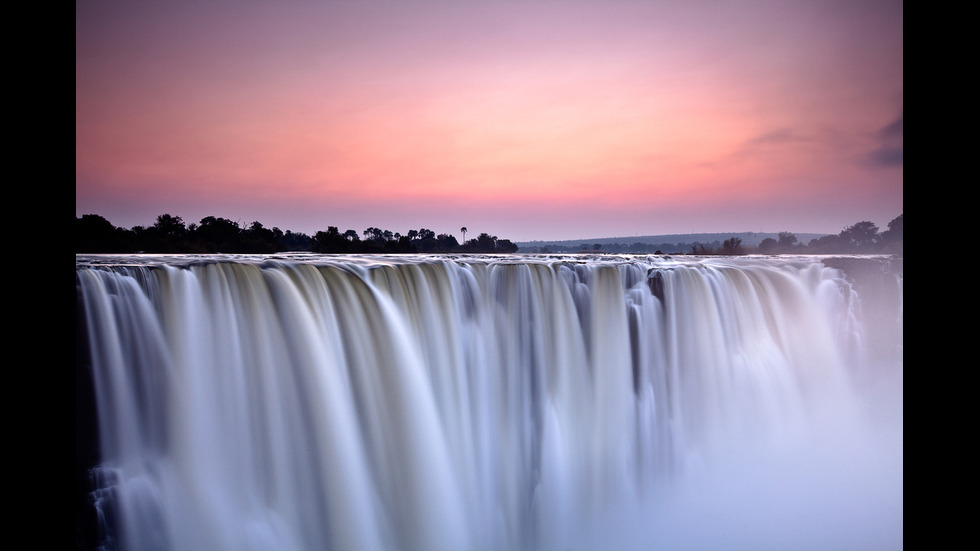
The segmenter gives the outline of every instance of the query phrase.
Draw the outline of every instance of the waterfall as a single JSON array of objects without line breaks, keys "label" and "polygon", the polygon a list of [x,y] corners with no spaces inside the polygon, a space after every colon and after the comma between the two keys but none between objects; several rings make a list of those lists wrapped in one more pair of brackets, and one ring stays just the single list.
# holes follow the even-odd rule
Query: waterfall
[{"label": "waterfall", "polygon": [[[817,257],[391,257],[293,256],[275,257],[76,257],[80,373],[91,380],[98,457],[86,468],[93,481],[87,504],[99,519],[99,548],[134,550],[409,550],[768,549],[889,549],[902,547],[902,275],[882,270],[887,258],[864,259],[879,277],[869,287],[840,266]],[[862,299],[870,289],[877,291],[873,306]]]}]

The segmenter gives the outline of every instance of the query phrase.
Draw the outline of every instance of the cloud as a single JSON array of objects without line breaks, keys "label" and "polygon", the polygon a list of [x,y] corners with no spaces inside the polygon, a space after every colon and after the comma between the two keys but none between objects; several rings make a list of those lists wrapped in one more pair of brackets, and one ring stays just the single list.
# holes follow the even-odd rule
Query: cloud
[{"label": "cloud", "polygon": [[903,135],[904,115],[903,113],[899,115],[897,119],[880,130],[879,133],[883,138],[888,139],[895,138],[902,139]]},{"label": "cloud", "polygon": [[750,146],[766,144],[779,144],[805,142],[810,140],[796,133],[789,129],[784,129],[775,130],[758,136],[747,141],[745,146]]},{"label": "cloud", "polygon": [[708,168],[718,168],[724,164],[734,162],[739,163],[751,159],[772,158],[773,151],[780,150],[785,151],[789,148],[814,141],[811,139],[790,128],[777,128],[770,131],[758,134],[739,143],[733,151],[723,160],[719,162],[703,162],[700,166]]},{"label": "cloud", "polygon": [[899,146],[897,147],[882,147],[875,150],[871,153],[871,160],[875,165],[888,167],[893,166],[903,166],[903,147]]},{"label": "cloud", "polygon": [[869,158],[872,165],[879,167],[899,167],[903,166],[904,149],[903,144],[904,122],[904,113],[900,113],[896,119],[880,129],[877,134],[880,145],[869,154]]}]

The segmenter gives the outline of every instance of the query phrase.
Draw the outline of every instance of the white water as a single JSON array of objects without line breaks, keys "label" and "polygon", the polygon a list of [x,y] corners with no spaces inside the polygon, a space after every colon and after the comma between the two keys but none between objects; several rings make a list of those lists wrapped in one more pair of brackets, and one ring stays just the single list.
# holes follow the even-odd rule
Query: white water
[{"label": "white water", "polygon": [[[875,303],[874,317],[842,273],[813,258],[606,259],[410,258],[305,258],[252,262],[241,259],[189,264],[173,258],[154,266],[90,267],[79,260],[76,277],[88,327],[104,463],[97,472],[111,473],[117,522],[112,541],[124,549],[223,550],[352,550],[831,549],[901,549],[903,545],[902,350],[901,277],[891,279],[896,301]],[[662,283],[664,301],[653,294],[647,277],[655,272]]]}]

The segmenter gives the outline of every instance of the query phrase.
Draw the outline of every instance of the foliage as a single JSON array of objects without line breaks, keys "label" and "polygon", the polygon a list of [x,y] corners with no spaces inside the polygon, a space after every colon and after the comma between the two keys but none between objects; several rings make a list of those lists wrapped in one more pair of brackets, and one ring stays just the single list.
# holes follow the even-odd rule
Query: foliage
[{"label": "foliage", "polygon": [[525,245],[531,252],[544,254],[581,252],[612,254],[665,254],[725,255],[764,254],[827,254],[866,253],[903,255],[903,214],[888,223],[888,230],[878,233],[876,226],[870,222],[860,222],[846,228],[839,233],[817,237],[805,244],[793,233],[785,231],[755,242],[759,245],[746,245],[741,237],[733,236],[723,241],[716,240],[709,242],[636,242],[629,244],[608,240],[603,243],[563,242],[545,242],[542,246]]},{"label": "foliage", "polygon": [[789,232],[779,232],[778,237],[777,244],[780,248],[785,249],[795,247],[798,241],[797,237],[793,234]]},{"label": "foliage", "polygon": [[101,216],[93,214],[88,214],[76,219],[74,230],[76,252],[83,251],[96,251],[108,253],[121,253],[133,250],[135,234],[131,231],[114,227],[108,220]]},{"label": "foliage", "polygon": [[341,233],[338,227],[330,226],[324,231],[318,231],[311,237],[305,234],[283,231],[276,227],[269,229],[257,220],[243,228],[237,221],[211,216],[201,219],[199,223],[186,226],[182,218],[168,213],[158,216],[154,225],[147,228],[136,226],[129,230],[115,227],[104,217],[92,213],[75,218],[75,253],[272,253],[290,251],[305,251],[334,254],[374,254],[471,252],[480,253],[513,253],[518,251],[518,246],[509,240],[483,233],[461,246],[453,235],[437,234],[428,228],[412,229],[405,234],[371,226],[360,234],[351,228]]},{"label": "foliage", "polygon": [[742,239],[735,237],[731,237],[733,238],[728,239],[723,242],[723,254],[730,255],[741,254],[741,247]]},{"label": "foliage", "polygon": [[778,246],[778,241],[772,238],[766,238],[759,244],[758,248],[758,252],[768,254],[774,252]]},{"label": "foliage", "polygon": [[[289,251],[307,251],[332,254],[450,253],[506,254],[519,252],[518,246],[510,240],[484,233],[461,244],[452,235],[436,233],[428,228],[410,229],[404,234],[371,226],[360,233],[350,228],[342,233],[333,225],[311,237],[305,234],[266,228],[256,220],[244,229],[237,221],[209,216],[187,227],[179,216],[162,213],[151,227],[116,228],[101,215],[87,214],[75,218],[75,253],[271,253]],[[738,237],[709,243],[651,244],[583,243],[580,250],[613,254],[662,254],[661,250],[702,255],[775,254],[802,254],[879,253],[902,255],[903,251],[903,213],[889,222],[887,231],[880,232],[874,222],[862,221],[843,229],[839,234],[822,236],[805,245],[791,232],[779,232],[778,239],[766,238],[756,247],[746,247]],[[467,230],[465,226],[460,228],[464,235]]]},{"label": "foliage", "polygon": [[840,236],[843,245],[856,251],[869,250],[878,239],[878,227],[873,223],[869,221],[863,221],[848,227],[841,231]]}]

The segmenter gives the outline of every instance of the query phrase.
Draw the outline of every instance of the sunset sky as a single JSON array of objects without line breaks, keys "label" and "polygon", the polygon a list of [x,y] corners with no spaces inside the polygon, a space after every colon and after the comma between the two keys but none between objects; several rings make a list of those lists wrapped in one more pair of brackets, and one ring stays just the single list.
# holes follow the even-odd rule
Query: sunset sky
[{"label": "sunset sky", "polygon": [[179,216],[189,225],[208,215],[311,234],[331,226],[360,232],[371,226],[402,233],[420,228],[472,238],[483,232],[516,241],[706,232],[779,231],[833,233],[865,219],[882,227],[903,211],[903,5],[894,0],[371,1],[128,2],[76,1],[76,215],[100,214],[119,227],[150,226],[161,213]]}]

